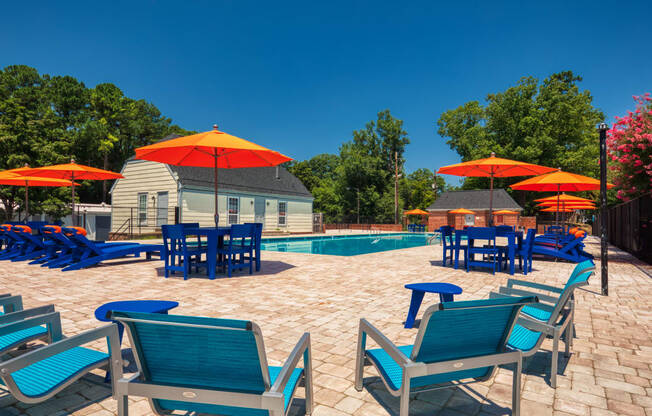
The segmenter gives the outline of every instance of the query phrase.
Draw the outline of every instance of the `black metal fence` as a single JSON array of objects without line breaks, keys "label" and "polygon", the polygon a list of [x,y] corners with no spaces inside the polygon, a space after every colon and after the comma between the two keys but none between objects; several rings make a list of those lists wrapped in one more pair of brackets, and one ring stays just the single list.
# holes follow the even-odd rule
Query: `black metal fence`
[{"label": "black metal fence", "polygon": [[[617,247],[630,253],[640,259],[648,263],[652,264],[652,195],[645,195],[635,199],[608,209],[606,213],[607,217],[607,230],[609,243]],[[600,213],[593,224],[593,235],[600,235]]]},{"label": "black metal fence", "polygon": [[119,206],[113,205],[111,213],[111,229],[109,233],[109,240],[131,239],[159,235],[161,231],[161,225],[178,223],[178,208],[174,207],[165,207],[147,206],[141,207]]}]

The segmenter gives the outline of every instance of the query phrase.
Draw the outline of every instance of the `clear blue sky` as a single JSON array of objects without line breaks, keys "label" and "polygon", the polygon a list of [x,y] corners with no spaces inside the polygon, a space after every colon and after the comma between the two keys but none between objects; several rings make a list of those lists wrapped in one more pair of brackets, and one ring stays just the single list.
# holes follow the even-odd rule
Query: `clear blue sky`
[{"label": "clear blue sky", "polygon": [[441,113],[471,100],[483,100],[487,93],[501,91],[527,74],[542,78],[551,73],[569,69],[585,78],[580,86],[593,92],[595,105],[606,113],[609,121],[633,107],[631,96],[652,90],[652,1],[566,1],[556,2],[509,2],[465,1],[383,2],[331,1],[326,2],[198,1],[11,2],[4,4],[0,36],[0,68],[12,64],[28,64],[47,74],[69,74],[91,86],[103,82],[115,83],[130,97],[147,99],[180,126],[204,132],[216,121],[222,130],[259,143],[301,160],[323,152],[336,153],[339,145],[383,109],[389,108],[393,115],[403,120],[411,140],[406,153],[408,172],[424,166],[431,169],[460,160],[436,133],[435,123]]}]

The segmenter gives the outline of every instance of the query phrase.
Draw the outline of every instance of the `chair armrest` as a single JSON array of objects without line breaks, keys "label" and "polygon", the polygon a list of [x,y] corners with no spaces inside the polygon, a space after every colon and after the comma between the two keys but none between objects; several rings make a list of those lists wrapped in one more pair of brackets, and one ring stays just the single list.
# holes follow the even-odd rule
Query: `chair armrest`
[{"label": "chair armrest", "polygon": [[0,295],[0,306],[4,308],[5,315],[7,313],[23,310],[22,296],[18,295],[12,296],[9,294],[4,295]]},{"label": "chair armrest", "polygon": [[[107,338],[112,358],[120,356],[120,347],[118,344],[118,333],[117,324],[109,324],[101,327],[86,331],[78,335],[67,338],[18,356],[9,360],[0,363],[0,374],[4,377],[9,376],[13,373],[21,369],[75,347],[77,347],[102,338]],[[122,377],[121,359],[119,365],[112,365],[112,371],[117,368],[121,369],[118,373],[114,373],[117,379]]]},{"label": "chair armrest", "polygon": [[404,366],[412,362],[406,355],[402,352],[384,335],[376,328],[365,319],[360,319],[360,331],[363,335],[368,335],[400,365]]},{"label": "chair armrest", "polygon": [[528,281],[516,279],[512,279],[510,278],[507,283],[507,287],[519,286],[523,286],[557,293],[562,293],[564,290],[553,286],[546,285]]},{"label": "chair armrest", "polygon": [[12,323],[23,321],[29,318],[37,317],[41,315],[51,314],[55,312],[55,308],[54,305],[46,305],[41,307],[31,308],[26,310],[22,310],[15,312],[8,313],[0,316],[0,334],[5,332],[2,329]]},{"label": "chair armrest", "polygon": [[548,302],[554,304],[558,301],[558,298],[551,296],[530,291],[514,288],[504,287],[500,287],[499,292],[506,295],[517,296],[537,296],[539,299],[539,301]]},{"label": "chair armrest", "polygon": [[311,361],[310,338],[310,333],[304,333],[288,357],[274,383],[270,389],[270,393],[282,393],[293,371],[302,357],[304,358],[304,371],[311,371]]}]

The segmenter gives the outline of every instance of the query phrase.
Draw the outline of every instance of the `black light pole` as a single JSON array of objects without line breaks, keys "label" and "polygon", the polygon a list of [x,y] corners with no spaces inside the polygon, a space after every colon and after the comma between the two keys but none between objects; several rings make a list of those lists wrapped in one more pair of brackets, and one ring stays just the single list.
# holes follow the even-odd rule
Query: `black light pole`
[{"label": "black light pole", "polygon": [[600,139],[600,194],[601,202],[600,225],[601,249],[601,291],[603,296],[608,296],[608,251],[607,228],[607,177],[606,134],[608,127],[606,123],[601,123],[598,128]]}]

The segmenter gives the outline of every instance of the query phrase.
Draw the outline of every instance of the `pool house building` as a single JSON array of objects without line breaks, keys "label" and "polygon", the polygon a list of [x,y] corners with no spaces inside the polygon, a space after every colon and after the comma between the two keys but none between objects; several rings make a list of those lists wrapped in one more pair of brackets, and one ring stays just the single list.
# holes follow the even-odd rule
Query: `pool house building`
[{"label": "pool house building", "polygon": [[[428,230],[433,231],[444,225],[448,225],[460,230],[465,226],[487,226],[489,222],[489,206],[490,190],[462,190],[460,191],[450,191],[442,193],[427,209],[429,213],[428,220]],[[494,215],[494,223],[498,225],[502,224],[513,226],[519,225],[519,216],[523,209],[504,189],[493,189],[493,211],[506,210],[513,211],[518,214],[504,214]],[[461,215],[448,212],[460,208],[471,210],[474,214]]]},{"label": "pool house building", "polygon": [[[117,234],[125,233],[129,227],[138,234],[158,233],[161,225],[182,222],[198,222],[202,226],[214,226],[214,172],[212,168],[177,166],[149,161],[129,159],[120,171],[124,178],[116,180],[110,192],[112,201],[111,230]],[[293,233],[312,232],[312,219],[313,197],[300,180],[281,166],[271,167],[228,169],[219,169],[218,184],[219,226],[251,222],[260,222],[264,224],[264,230]]]}]

